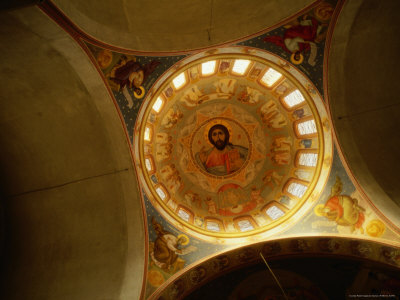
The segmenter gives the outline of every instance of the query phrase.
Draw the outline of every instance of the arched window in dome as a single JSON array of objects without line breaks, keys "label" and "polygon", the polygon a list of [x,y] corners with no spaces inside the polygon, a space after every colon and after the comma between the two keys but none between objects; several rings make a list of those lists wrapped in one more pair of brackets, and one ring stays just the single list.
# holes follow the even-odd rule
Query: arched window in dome
[{"label": "arched window in dome", "polygon": [[285,213],[287,209],[281,204],[275,201],[273,201],[269,203],[261,210],[267,215],[267,217],[273,221],[283,216]]},{"label": "arched window in dome", "polygon": [[211,231],[217,232],[221,232],[223,229],[223,223],[219,220],[218,219],[206,218],[205,222],[206,224],[206,228]]},{"label": "arched window in dome", "polygon": [[284,191],[291,196],[293,196],[297,198],[299,198],[303,197],[303,196],[307,190],[308,186],[307,187],[306,182],[303,182],[294,178],[291,178],[286,184]]},{"label": "arched window in dome", "polygon": [[149,124],[147,125],[146,126],[144,132],[144,140],[148,142],[150,142],[152,140],[153,130],[152,126]]},{"label": "arched window in dome", "polygon": [[152,157],[150,156],[146,156],[145,159],[145,165],[147,170],[149,174],[150,175],[154,173],[155,169],[155,165]]},{"label": "arched window in dome", "polygon": [[234,62],[231,72],[232,74],[241,76],[245,75],[247,71],[249,68],[251,62],[250,60],[236,59]]},{"label": "arched window in dome", "polygon": [[164,105],[165,100],[164,100],[162,96],[159,96],[154,103],[152,107],[153,110],[157,113],[159,113],[162,109]]},{"label": "arched window in dome", "polygon": [[295,132],[297,136],[302,138],[316,136],[317,134],[317,129],[315,121],[312,117],[308,117],[296,121],[294,122],[294,126]]},{"label": "arched window in dome", "polygon": [[186,72],[182,72],[172,80],[173,86],[174,84],[175,90],[177,90],[182,89],[186,84],[188,82]]},{"label": "arched window in dome", "polygon": [[193,223],[194,216],[192,212],[189,209],[182,206],[178,206],[177,213],[180,218],[187,222]]},{"label": "arched window in dome", "polygon": [[305,99],[301,92],[297,89],[288,94],[282,98],[283,100],[283,104],[286,109],[291,110],[297,107],[305,101]]},{"label": "arched window in dome", "polygon": [[159,185],[155,187],[155,190],[158,195],[161,199],[161,200],[166,201],[169,197],[169,195],[165,188],[162,184],[159,184]]},{"label": "arched window in dome", "polygon": [[243,232],[250,231],[256,228],[256,223],[251,216],[244,216],[242,217],[236,218],[234,221],[235,226],[239,231]]},{"label": "arched window in dome", "polygon": [[318,155],[317,150],[299,150],[296,155],[295,165],[298,167],[301,167],[312,168],[316,167],[318,160]]},{"label": "arched window in dome", "polygon": [[282,77],[282,74],[272,68],[269,68],[263,75],[260,80],[260,83],[268,88],[270,88],[274,86]]},{"label": "arched window in dome", "polygon": [[208,61],[201,64],[201,73],[203,77],[207,76],[211,76],[212,75],[216,72],[217,68],[217,61],[215,60],[211,60],[213,61]]}]

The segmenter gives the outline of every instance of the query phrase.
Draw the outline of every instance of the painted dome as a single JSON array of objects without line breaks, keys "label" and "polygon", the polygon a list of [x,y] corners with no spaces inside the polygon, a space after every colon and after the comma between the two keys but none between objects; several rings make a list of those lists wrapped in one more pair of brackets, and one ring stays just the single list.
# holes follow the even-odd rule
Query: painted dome
[{"label": "painted dome", "polygon": [[214,50],[188,57],[161,77],[146,97],[136,129],[141,131],[136,141],[137,157],[143,171],[141,178],[152,201],[165,217],[201,237],[235,238],[270,232],[278,225],[295,217],[299,218],[318,194],[326,180],[330,166],[332,146],[330,129],[323,103],[316,90],[297,69],[275,56],[266,52],[247,48],[236,47]]}]

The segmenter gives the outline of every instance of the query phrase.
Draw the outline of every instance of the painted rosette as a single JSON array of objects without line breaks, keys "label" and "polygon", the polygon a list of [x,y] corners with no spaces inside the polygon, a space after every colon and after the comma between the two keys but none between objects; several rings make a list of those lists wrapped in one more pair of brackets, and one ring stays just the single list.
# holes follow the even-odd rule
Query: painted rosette
[{"label": "painted rosette", "polygon": [[293,66],[274,55],[264,51],[240,47],[230,47],[196,54],[185,59],[165,73],[149,92],[139,113],[136,129],[140,132],[135,141],[135,158],[143,171],[139,175],[142,186],[153,204],[167,220],[199,238],[229,241],[248,237],[257,234],[257,240],[276,233],[276,226],[280,223],[280,230],[289,226],[308,211],[325,184],[331,166],[332,156],[332,140],[330,127],[322,98],[309,80]]}]

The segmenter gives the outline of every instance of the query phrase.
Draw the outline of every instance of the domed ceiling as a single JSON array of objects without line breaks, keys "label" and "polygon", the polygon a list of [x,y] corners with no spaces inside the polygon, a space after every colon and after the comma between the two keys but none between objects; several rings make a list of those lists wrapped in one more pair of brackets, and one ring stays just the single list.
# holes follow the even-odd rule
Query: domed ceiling
[{"label": "domed ceiling", "polygon": [[[156,299],[162,293],[169,299],[183,298],[185,294],[216,274],[259,259],[262,251],[267,261],[279,254],[297,253],[310,256],[325,253],[374,258],[399,267],[399,230],[379,212],[380,207],[366,197],[344,161],[340,147],[331,140],[335,137],[329,112],[330,99],[326,78],[328,55],[333,30],[343,3],[329,0],[316,2],[291,17],[252,35],[212,48],[163,53],[139,51],[151,47],[123,49],[91,37],[48,2],[40,6],[72,36],[99,72],[102,82],[93,81],[92,91],[104,84],[110,96],[104,99],[115,106],[114,114],[119,116],[130,152],[121,154],[133,156],[132,165],[125,168],[136,174],[137,178],[120,180],[117,184],[135,189],[126,193],[127,207],[114,200],[117,193],[106,199],[120,208],[137,212],[141,208],[144,230],[139,226],[124,233],[129,237],[127,267],[125,285],[131,287],[138,282],[143,283],[140,298]],[[72,61],[83,80],[89,78],[62,43],[55,48]],[[103,125],[109,132],[122,129],[104,120]],[[398,248],[370,247],[371,239],[380,245],[394,245]],[[338,236],[347,238],[349,242],[336,242]],[[128,213],[120,218],[132,221]],[[135,277],[143,271],[143,279]],[[171,42],[170,52],[177,45]],[[138,206],[128,206],[131,200]],[[133,217],[138,224],[142,220]],[[120,232],[111,235],[118,238]]]},{"label": "domed ceiling", "polygon": [[141,134],[137,136],[137,143],[146,186],[153,197],[153,202],[163,210],[166,217],[202,235],[220,237],[240,237],[262,232],[267,232],[293,216],[300,217],[306,210],[296,214],[308,199],[315,199],[321,189],[315,190],[316,184],[324,185],[328,175],[332,157],[332,141],[326,113],[321,99],[311,83],[295,69],[277,57],[261,50],[237,47],[229,47],[197,54],[183,61],[160,79],[148,96],[139,119]]}]

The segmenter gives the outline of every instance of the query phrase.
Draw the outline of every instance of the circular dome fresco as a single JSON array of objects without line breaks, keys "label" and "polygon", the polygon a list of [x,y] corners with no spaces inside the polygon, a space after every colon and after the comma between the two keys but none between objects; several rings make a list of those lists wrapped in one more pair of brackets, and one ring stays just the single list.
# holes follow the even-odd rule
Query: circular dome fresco
[{"label": "circular dome fresco", "polygon": [[293,223],[303,215],[317,198],[327,180],[332,158],[332,144],[330,128],[323,102],[313,85],[295,68],[276,56],[260,50],[238,47],[230,47],[200,53],[185,59],[162,76],[149,93],[139,114],[136,130],[140,132],[135,141],[135,156],[142,171],[139,177],[154,206],[169,220],[177,226],[201,238],[239,238],[249,236],[264,237],[273,233]]}]

